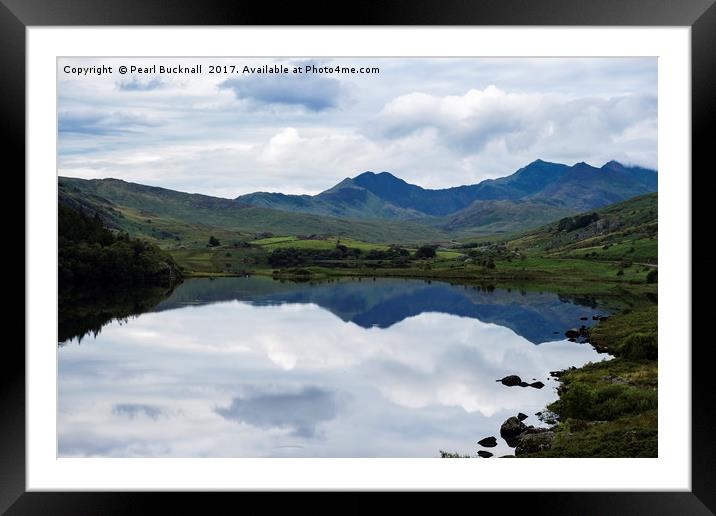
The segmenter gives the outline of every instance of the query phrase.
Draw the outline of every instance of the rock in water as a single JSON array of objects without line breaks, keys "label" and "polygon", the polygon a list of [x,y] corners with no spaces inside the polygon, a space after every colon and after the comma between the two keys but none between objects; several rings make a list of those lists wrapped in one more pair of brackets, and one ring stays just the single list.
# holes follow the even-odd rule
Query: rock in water
[{"label": "rock in water", "polygon": [[515,450],[515,455],[518,456],[530,453],[538,452],[550,449],[555,437],[555,432],[548,430],[543,431],[523,434],[518,440],[519,441]]},{"label": "rock in water", "polygon": [[525,414],[520,412],[519,414],[518,412],[517,418],[520,420],[518,421],[523,421],[529,417]]},{"label": "rock in water", "polygon": [[539,381],[530,384],[531,387],[539,389],[543,388],[544,386],[543,382]]},{"label": "rock in water", "polygon": [[506,441],[509,446],[513,447],[518,444],[518,436],[527,429],[526,425],[515,416],[509,418],[501,425],[500,432],[501,437]]},{"label": "rock in water", "polygon": [[522,381],[520,377],[516,375],[508,375],[500,380],[496,380],[506,386],[514,386],[519,385]]},{"label": "rock in water", "polygon": [[565,332],[565,336],[569,338],[576,338],[580,336],[580,332],[577,328],[573,328],[571,329],[570,329]]},{"label": "rock in water", "polygon": [[497,441],[496,437],[492,436],[491,436],[478,441],[478,445],[485,447],[489,447],[488,448],[497,446]]},{"label": "rock in water", "polygon": [[526,387],[530,385],[529,383],[522,381],[524,382],[520,382],[519,385],[521,387]]},{"label": "rock in water", "polygon": [[479,456],[483,458],[489,458],[493,456],[494,455],[490,452],[482,450],[480,450],[477,452],[478,456]]}]

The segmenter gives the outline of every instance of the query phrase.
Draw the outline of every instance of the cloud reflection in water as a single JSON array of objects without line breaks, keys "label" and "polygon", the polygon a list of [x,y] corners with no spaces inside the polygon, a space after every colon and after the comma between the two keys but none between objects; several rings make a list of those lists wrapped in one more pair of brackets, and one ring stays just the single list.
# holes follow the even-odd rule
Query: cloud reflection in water
[{"label": "cloud reflection in water", "polygon": [[[528,424],[538,423],[532,415],[556,398],[553,381],[547,379],[548,371],[603,359],[588,345],[559,341],[533,344],[510,329],[473,318],[430,312],[408,317],[388,328],[366,327],[342,320],[317,304],[256,305],[246,301],[230,301],[200,306],[189,306],[142,315],[122,325],[111,323],[93,340],[84,340],[82,346],[66,345],[59,350],[59,405],[58,434],[60,455],[220,457],[247,456],[436,457],[440,449],[475,454],[477,439],[498,434],[500,422],[519,411],[529,414]],[[506,387],[494,381],[508,374],[518,374],[528,382],[535,378],[548,384],[544,389]],[[498,455],[511,452],[502,442],[494,451]]]}]

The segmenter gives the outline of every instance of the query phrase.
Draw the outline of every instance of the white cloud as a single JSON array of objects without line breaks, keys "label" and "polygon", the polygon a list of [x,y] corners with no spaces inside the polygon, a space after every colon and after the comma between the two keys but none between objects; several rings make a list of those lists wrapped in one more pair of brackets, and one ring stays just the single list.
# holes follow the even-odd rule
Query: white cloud
[{"label": "white cloud", "polygon": [[549,93],[509,93],[492,85],[482,90],[472,89],[460,96],[451,95],[442,97],[418,93],[403,95],[387,103],[378,116],[382,132],[390,138],[400,138],[425,128],[432,128],[438,133],[440,144],[469,159],[505,155],[521,156],[524,164],[538,157],[560,161],[608,161],[601,154],[629,156],[632,163],[646,159],[646,146],[654,156],[643,165],[655,166],[656,150],[656,98],[650,95],[624,95],[610,98],[590,97],[575,98],[566,95]]}]

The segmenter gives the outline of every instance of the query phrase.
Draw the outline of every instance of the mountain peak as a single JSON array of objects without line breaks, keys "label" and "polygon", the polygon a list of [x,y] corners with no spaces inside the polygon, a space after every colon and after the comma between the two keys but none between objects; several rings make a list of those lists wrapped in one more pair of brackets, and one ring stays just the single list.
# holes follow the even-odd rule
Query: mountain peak
[{"label": "mountain peak", "polygon": [[371,171],[367,171],[353,178],[353,183],[357,185],[368,189],[386,187],[399,185],[404,186],[409,184],[405,181],[388,172],[384,171],[379,173],[375,173]]},{"label": "mountain peak", "polygon": [[582,171],[592,171],[596,170],[595,167],[594,167],[583,161],[576,163],[572,168],[573,170]]},{"label": "mountain peak", "polygon": [[610,160],[601,167],[603,169],[607,169],[617,171],[625,171],[627,167],[626,167],[621,163],[615,160]]},{"label": "mountain peak", "polygon": [[354,177],[353,179],[356,180],[363,178],[363,179],[374,178],[390,179],[390,178],[402,181],[401,179],[391,173],[386,171],[382,171],[377,173],[372,171],[366,171]]}]

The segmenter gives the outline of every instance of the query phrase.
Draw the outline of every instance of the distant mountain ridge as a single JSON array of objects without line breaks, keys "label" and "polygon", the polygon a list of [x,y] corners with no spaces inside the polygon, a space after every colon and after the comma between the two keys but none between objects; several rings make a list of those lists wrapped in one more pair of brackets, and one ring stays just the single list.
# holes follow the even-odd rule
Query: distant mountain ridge
[{"label": "distant mountain ridge", "polygon": [[537,160],[509,176],[451,188],[432,190],[411,184],[387,172],[378,173],[368,172],[343,180],[333,187],[315,196],[259,192],[229,199],[186,193],[109,178],[88,180],[59,177],[59,202],[92,215],[98,214],[108,227],[151,239],[156,242],[183,241],[208,230],[243,233],[271,232],[283,235],[344,235],[366,241],[396,243],[435,241],[519,231],[540,226],[564,217],[656,191],[658,180],[656,171],[637,167],[627,167],[612,160],[599,169],[582,163],[571,166]]},{"label": "distant mountain ridge", "polygon": [[[514,213],[516,207],[523,206],[531,209],[544,205],[551,207],[553,215],[594,209],[635,196],[656,191],[658,183],[657,171],[638,167],[629,167],[613,160],[598,168],[581,162],[571,166],[543,161],[538,159],[506,177],[485,180],[477,184],[440,189],[427,189],[407,182],[388,172],[365,172],[353,178],[346,178],[331,188],[314,196],[259,192],[239,196],[235,200],[242,203],[281,210],[347,218],[412,220],[421,218],[453,216],[454,220],[447,222],[454,226],[454,221],[471,219],[469,212],[483,211],[486,207],[474,204],[484,201],[502,201],[515,204],[508,207]],[[468,210],[468,214],[460,214],[461,210]]]}]

